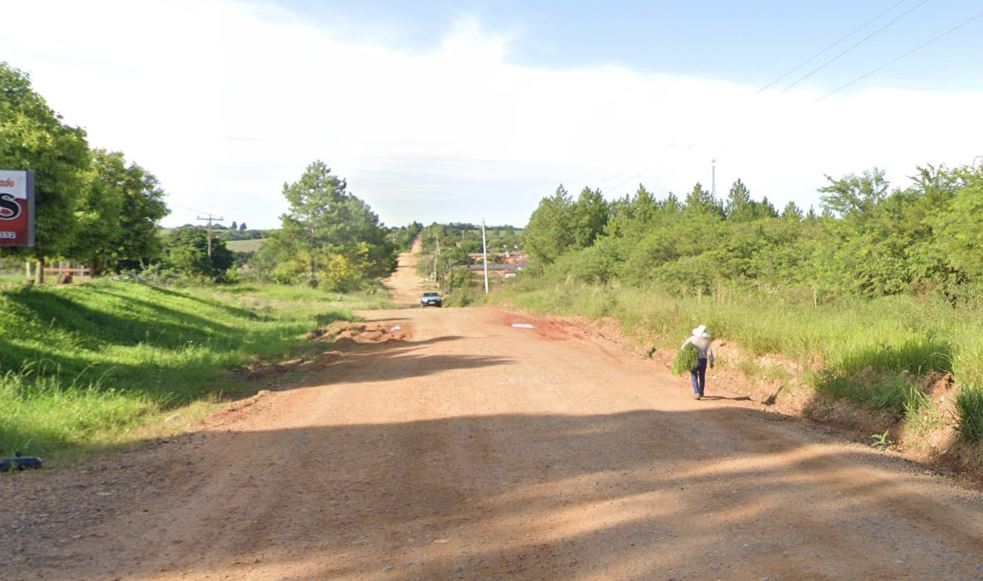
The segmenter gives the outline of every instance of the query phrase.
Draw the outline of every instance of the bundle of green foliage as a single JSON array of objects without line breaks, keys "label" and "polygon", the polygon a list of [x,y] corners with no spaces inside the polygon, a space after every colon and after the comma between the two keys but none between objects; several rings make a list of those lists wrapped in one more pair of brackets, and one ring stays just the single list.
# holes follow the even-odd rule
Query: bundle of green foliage
[{"label": "bundle of green foliage", "polygon": [[673,360],[671,368],[671,372],[676,375],[681,375],[689,373],[698,366],[698,353],[696,348],[691,344],[687,343],[676,355]]}]

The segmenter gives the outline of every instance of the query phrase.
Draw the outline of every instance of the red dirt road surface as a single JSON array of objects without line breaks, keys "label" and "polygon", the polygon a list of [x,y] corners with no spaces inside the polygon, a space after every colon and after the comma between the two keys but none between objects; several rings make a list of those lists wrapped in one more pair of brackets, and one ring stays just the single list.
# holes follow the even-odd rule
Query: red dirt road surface
[{"label": "red dirt road surface", "polygon": [[[754,404],[726,399],[694,401],[685,382],[604,341],[510,326],[524,317],[490,309],[410,309],[365,313],[378,329],[400,326],[404,340],[367,343],[349,340],[290,388],[263,395],[203,424],[196,432],[100,461],[84,473],[65,469],[1,479],[0,577],[7,579],[314,579],[363,580],[463,579],[983,579],[983,502],[978,491],[928,474],[916,466],[841,439],[807,423],[769,413]],[[420,285],[405,267],[390,283],[408,304]]]}]

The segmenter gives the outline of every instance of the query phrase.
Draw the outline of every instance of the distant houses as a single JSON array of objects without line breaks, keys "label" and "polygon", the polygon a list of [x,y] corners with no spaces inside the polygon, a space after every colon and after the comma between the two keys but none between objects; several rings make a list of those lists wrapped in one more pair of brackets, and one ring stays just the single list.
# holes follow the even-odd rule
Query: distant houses
[{"label": "distant houses", "polygon": [[[488,253],[488,272],[505,278],[509,278],[519,271],[525,269],[528,265],[528,257],[524,254],[517,252],[506,252],[502,253]],[[482,253],[469,253],[468,256],[470,263],[468,267],[471,272],[479,275],[483,274],[484,268],[482,261],[483,256]]]}]

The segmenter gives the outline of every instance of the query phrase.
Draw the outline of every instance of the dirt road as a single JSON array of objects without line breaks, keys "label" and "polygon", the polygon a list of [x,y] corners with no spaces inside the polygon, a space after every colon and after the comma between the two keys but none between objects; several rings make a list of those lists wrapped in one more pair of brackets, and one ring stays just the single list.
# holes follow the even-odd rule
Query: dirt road
[{"label": "dirt road", "polygon": [[[129,454],[88,474],[36,474],[2,482],[4,494],[22,494],[0,533],[3,557],[16,556],[0,574],[3,578],[115,579],[983,579],[983,503],[978,492],[951,484],[865,447],[842,442],[818,428],[727,399],[693,401],[684,382],[617,348],[561,324],[522,330],[509,325],[523,317],[489,309],[412,309],[367,313],[378,325],[410,332],[408,341],[344,345],[291,389],[269,394],[210,422],[196,433]],[[57,497],[64,506],[81,503],[84,509],[63,520],[36,499]],[[418,281],[402,272],[391,283],[406,289]],[[27,486],[41,486],[28,498],[23,493]],[[21,518],[34,512],[36,527]]]}]

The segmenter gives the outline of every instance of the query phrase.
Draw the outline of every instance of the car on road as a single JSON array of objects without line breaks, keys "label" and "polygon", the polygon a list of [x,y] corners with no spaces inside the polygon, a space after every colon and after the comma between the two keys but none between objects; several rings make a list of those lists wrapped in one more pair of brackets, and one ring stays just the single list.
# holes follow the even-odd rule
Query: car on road
[{"label": "car on road", "polygon": [[442,297],[440,293],[435,291],[427,291],[422,294],[420,301],[421,307],[434,306],[438,307],[442,307]]}]

